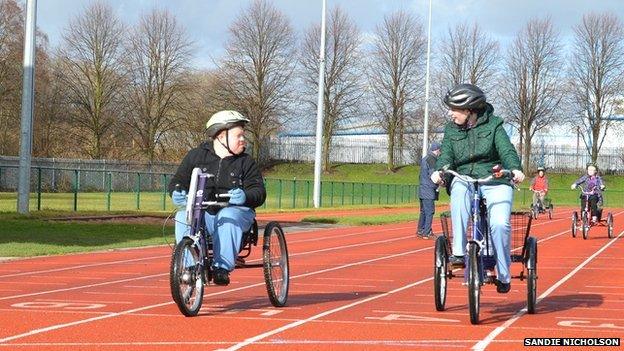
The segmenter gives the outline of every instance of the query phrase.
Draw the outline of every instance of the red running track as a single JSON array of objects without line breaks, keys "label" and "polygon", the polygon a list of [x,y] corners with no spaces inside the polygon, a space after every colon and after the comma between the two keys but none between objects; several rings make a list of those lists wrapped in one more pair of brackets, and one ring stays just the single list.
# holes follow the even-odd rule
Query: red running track
[{"label": "red running track", "polygon": [[[525,314],[526,284],[514,279],[510,294],[497,294],[493,286],[485,286],[482,293],[481,324],[474,326],[469,323],[466,288],[459,279],[450,280],[445,312],[435,312],[432,283],[433,241],[414,239],[414,223],[381,226],[336,228],[287,234],[290,254],[291,284],[288,306],[281,309],[273,308],[268,300],[260,267],[240,269],[232,273],[232,283],[227,287],[207,287],[200,317],[184,318],[171,300],[168,281],[170,247],[158,247],[39,258],[0,263],[0,349],[15,350],[186,350],[190,348],[236,350],[334,350],[479,349],[498,350],[521,349],[526,337],[621,337],[624,332],[624,276],[623,259],[624,210],[615,210],[615,239],[608,240],[605,227],[591,228],[589,241],[570,236],[570,209],[557,208],[553,220],[538,219],[533,225],[531,234],[539,238],[537,315]],[[256,248],[251,258],[257,262],[261,250]],[[522,266],[513,264],[513,273],[517,274]]]}]

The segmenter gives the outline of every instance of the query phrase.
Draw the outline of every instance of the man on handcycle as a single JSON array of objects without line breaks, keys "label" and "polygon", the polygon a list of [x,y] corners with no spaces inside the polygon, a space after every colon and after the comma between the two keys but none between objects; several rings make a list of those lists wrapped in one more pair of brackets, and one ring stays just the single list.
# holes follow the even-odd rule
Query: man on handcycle
[{"label": "man on handcycle", "polygon": [[[213,239],[213,253],[214,283],[218,285],[229,285],[229,273],[234,269],[236,258],[239,252],[243,233],[250,230],[255,218],[255,208],[260,206],[265,202],[266,192],[262,176],[257,165],[251,156],[245,153],[245,126],[250,120],[238,112],[225,110],[215,113],[206,124],[206,132],[209,139],[187,153],[167,187],[175,206],[183,209],[177,212],[175,230],[176,242],[180,241],[189,229],[186,224],[184,207],[187,201],[187,193],[193,168],[200,167],[203,171],[214,175],[204,190],[204,200],[211,201],[217,200],[216,194],[230,194],[229,202],[230,206],[219,209],[209,209],[204,216],[206,228]],[[180,185],[181,191],[176,191],[176,185]]]},{"label": "man on handcycle", "polygon": [[538,204],[540,211],[544,211],[544,201],[547,194],[549,185],[548,183],[548,179],[545,174],[545,168],[541,166],[537,168],[537,174],[532,180],[530,185],[530,189],[533,193],[533,198],[532,205],[534,209]]},{"label": "man on handcycle", "polygon": [[[459,84],[447,92],[443,102],[449,107],[449,114],[452,120],[446,125],[441,154],[436,164],[436,169],[441,169],[447,165],[458,173],[468,175],[474,178],[482,178],[490,175],[493,165],[501,164],[506,169],[512,170],[514,182],[522,182],[524,178],[519,157],[504,128],[502,118],[494,115],[494,108],[486,101],[486,97],[482,90],[471,84]],[[510,250],[511,215],[513,195],[513,188],[508,180],[498,179],[480,187],[481,194],[486,201],[491,237],[496,254],[497,288],[498,293],[507,293],[510,289],[510,267],[511,263]],[[466,234],[470,214],[472,186],[454,178],[451,184],[451,214],[453,235],[452,254],[448,261],[453,264],[463,264],[467,241]],[[440,170],[432,173],[431,179],[435,183],[442,183]]]},{"label": "man on handcycle", "polygon": [[[586,203],[586,199],[588,199],[591,212],[591,219],[592,223],[596,223],[601,220],[601,216],[602,212],[601,208],[602,202],[602,192],[605,188],[602,178],[598,175],[598,171],[596,165],[592,163],[588,163],[586,167],[586,174],[582,176],[571,185],[571,189],[576,189],[579,185],[583,185],[583,192],[580,196],[581,202],[581,212],[585,211]],[[590,194],[587,196],[584,194]]]}]

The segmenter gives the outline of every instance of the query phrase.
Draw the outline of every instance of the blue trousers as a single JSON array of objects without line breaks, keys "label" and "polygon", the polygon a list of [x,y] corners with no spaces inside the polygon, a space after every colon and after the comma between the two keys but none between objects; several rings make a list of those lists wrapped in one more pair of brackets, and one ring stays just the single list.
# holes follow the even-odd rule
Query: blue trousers
[{"label": "blue trousers", "polygon": [[430,199],[424,199],[420,198],[420,215],[418,223],[418,233],[428,235],[432,232],[432,223],[433,217],[435,213],[435,206],[434,201],[436,200]]},{"label": "blue trousers", "polygon": [[[211,215],[206,212],[204,217],[206,228],[213,239],[213,255],[214,253],[213,267],[223,268],[232,271],[235,266],[235,260],[240,250],[243,233],[250,230],[255,217],[255,212],[251,208],[240,206],[230,206],[222,209],[215,215]],[[185,211],[178,211],[176,214],[175,235],[177,244],[189,232],[190,228],[186,223],[186,216]]]},{"label": "blue trousers", "polygon": [[[513,197],[513,189],[510,185],[481,185],[479,189],[486,201],[490,231],[490,236],[496,256],[497,279],[504,283],[509,283],[511,278],[509,268],[511,264],[510,251],[510,239],[511,227],[510,220]],[[464,256],[467,246],[467,239],[466,234],[468,223],[471,218],[470,210],[473,193],[473,186],[455,178],[451,186],[451,213],[453,237],[452,251],[454,256]]]}]

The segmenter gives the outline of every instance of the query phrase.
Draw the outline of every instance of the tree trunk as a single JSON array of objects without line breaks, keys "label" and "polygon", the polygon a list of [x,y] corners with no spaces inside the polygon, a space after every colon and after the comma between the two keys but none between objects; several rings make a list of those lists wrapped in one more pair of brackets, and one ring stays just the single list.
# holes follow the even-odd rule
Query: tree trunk
[{"label": "tree trunk", "polygon": [[395,136],[395,132],[394,128],[390,128],[388,132],[388,151],[387,156],[388,154],[387,170],[391,172],[394,171],[395,166],[394,163],[394,158]]},{"label": "tree trunk", "polygon": [[327,173],[330,172],[331,168],[330,160],[331,140],[331,135],[325,135],[323,139],[322,148],[323,163],[322,164],[322,170]]},{"label": "tree trunk", "polygon": [[529,174],[531,167],[530,162],[531,150],[532,148],[530,134],[530,129],[527,125],[527,127],[523,129],[524,138],[524,145],[522,154],[523,156],[523,171],[525,174]]}]

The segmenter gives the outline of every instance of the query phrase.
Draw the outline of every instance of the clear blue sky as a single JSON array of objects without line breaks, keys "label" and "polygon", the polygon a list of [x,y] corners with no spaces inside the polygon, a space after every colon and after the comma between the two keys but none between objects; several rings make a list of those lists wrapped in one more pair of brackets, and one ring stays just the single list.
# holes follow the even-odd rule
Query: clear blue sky
[{"label": "clear blue sky", "polygon": [[[583,14],[591,11],[615,13],[624,21],[624,0],[616,0],[433,0],[432,38],[434,47],[437,39],[444,35],[449,27],[465,21],[469,23],[477,21],[486,33],[500,41],[504,48],[529,19],[537,17],[551,16],[555,26],[560,32],[565,43],[569,43],[573,34],[572,27],[580,22]],[[252,0],[107,0],[123,21],[129,24],[135,23],[141,14],[155,6],[168,8],[184,26],[197,48],[194,63],[197,68],[211,67],[211,57],[219,57],[223,52],[223,45],[227,37],[227,28],[241,10],[249,5]],[[398,9],[408,10],[418,16],[426,25],[428,10],[428,0],[327,0],[328,8],[338,5],[347,10],[364,34],[370,34],[386,14]],[[61,35],[69,20],[82,12],[91,0],[38,0],[37,26],[48,34],[51,45],[55,47],[61,43]],[[321,0],[274,0],[273,4],[288,17],[298,35],[312,23],[320,22],[321,10]]]}]

